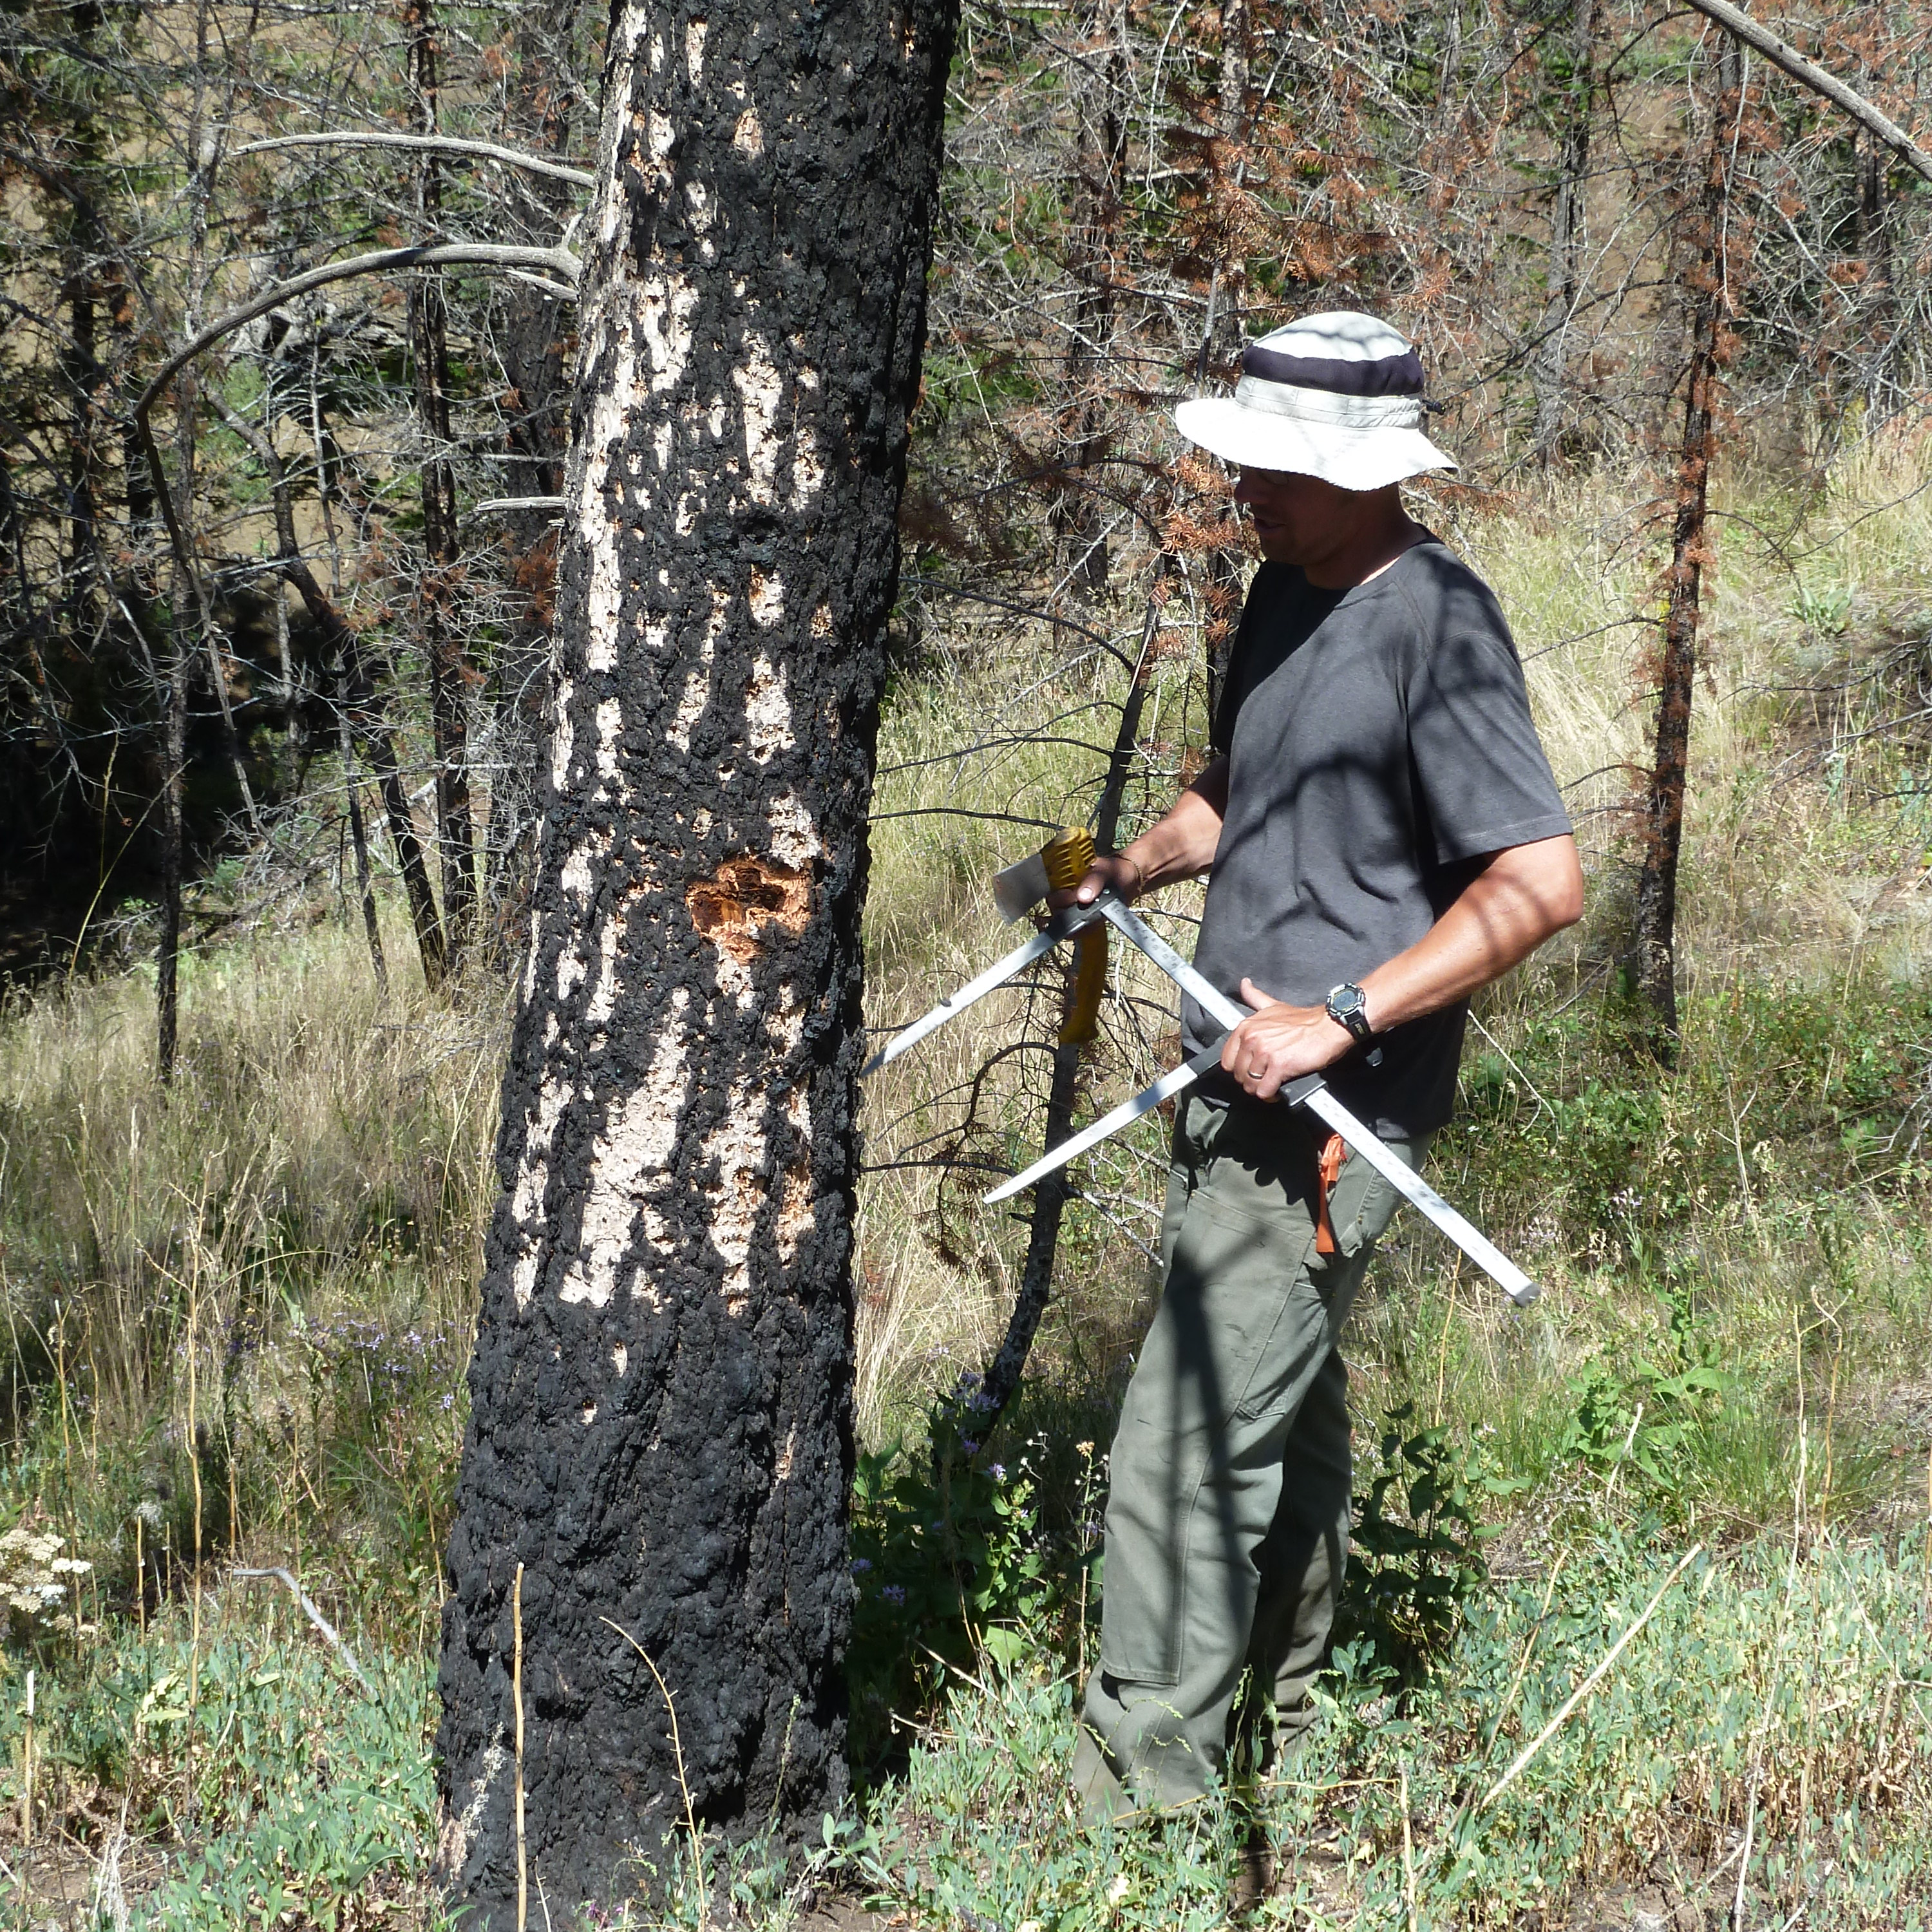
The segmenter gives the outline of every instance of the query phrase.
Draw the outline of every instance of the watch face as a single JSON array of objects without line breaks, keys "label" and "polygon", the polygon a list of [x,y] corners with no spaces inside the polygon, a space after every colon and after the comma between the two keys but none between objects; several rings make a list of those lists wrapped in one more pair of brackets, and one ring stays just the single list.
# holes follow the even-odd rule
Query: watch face
[{"label": "watch face", "polygon": [[1332,988],[1325,1003],[1328,1012],[1337,1023],[1344,1026],[1353,1037],[1359,1040],[1366,1038],[1370,1031],[1366,1019],[1366,994],[1360,986],[1348,982]]}]

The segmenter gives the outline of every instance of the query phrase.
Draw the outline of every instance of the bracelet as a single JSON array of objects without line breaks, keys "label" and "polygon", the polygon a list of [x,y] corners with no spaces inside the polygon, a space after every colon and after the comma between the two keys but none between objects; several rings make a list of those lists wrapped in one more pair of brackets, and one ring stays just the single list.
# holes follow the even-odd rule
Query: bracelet
[{"label": "bracelet", "polygon": [[1136,899],[1144,889],[1145,875],[1144,869],[1138,862],[1126,858],[1124,854],[1118,855],[1125,862],[1133,866],[1136,877],[1135,886],[1130,898]]}]

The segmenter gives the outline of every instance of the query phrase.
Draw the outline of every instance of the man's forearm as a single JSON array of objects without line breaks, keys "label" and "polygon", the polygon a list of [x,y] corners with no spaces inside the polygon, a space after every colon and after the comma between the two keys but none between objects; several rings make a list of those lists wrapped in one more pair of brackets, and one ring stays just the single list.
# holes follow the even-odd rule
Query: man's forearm
[{"label": "man's forearm", "polygon": [[1581,916],[1583,882],[1573,840],[1567,835],[1499,853],[1448,908],[1421,940],[1372,972],[1363,980],[1369,1024],[1378,1033],[1451,1005],[1504,975],[1554,934]]},{"label": "man's forearm", "polygon": [[1122,850],[1120,857],[1135,868],[1138,876],[1134,889],[1136,895],[1206,873],[1211,868],[1220,837],[1227,797],[1228,769],[1226,758],[1216,758],[1180,794],[1166,814]]},{"label": "man's forearm", "polygon": [[[1369,1024],[1378,1034],[1448,1006],[1510,970],[1550,936],[1582,916],[1583,882],[1573,838],[1566,835],[1498,853],[1420,940],[1363,979]],[[1246,1091],[1262,1100],[1271,1099],[1286,1081],[1330,1066],[1352,1049],[1351,1035],[1320,1006],[1296,1007],[1244,978],[1239,990],[1255,1013],[1227,1036],[1221,1064]]]}]

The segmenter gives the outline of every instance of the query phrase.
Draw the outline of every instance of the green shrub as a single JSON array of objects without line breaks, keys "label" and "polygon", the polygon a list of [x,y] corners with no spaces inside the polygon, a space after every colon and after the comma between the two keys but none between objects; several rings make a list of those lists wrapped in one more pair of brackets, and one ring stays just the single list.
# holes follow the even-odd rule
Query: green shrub
[{"label": "green shrub", "polygon": [[[1070,1622],[1082,1616],[1098,1555],[1084,1507],[1070,1532],[1053,1534],[1043,1526],[1040,1467],[1046,1444],[1036,1438],[1002,1462],[982,1441],[985,1401],[970,1373],[931,1406],[922,1454],[898,1442],[860,1458],[853,1498],[851,1544],[855,1596],[849,1676],[854,1703],[854,1760],[863,1768],[887,1747],[894,1715],[909,1716],[928,1707],[947,1671],[971,1672],[983,1656],[1009,1666],[1034,1648],[1065,1648]],[[1082,1502],[1090,1504],[1096,1477],[1088,1444]]]}]

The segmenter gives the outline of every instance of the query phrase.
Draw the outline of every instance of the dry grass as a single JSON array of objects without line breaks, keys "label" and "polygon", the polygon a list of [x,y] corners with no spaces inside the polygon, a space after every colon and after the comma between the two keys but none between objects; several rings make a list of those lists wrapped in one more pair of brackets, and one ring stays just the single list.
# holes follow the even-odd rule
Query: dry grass
[{"label": "dry grass", "polygon": [[22,1416],[26,1388],[51,1378],[62,1390],[62,1455],[51,1468],[26,1458],[8,1484],[86,1542],[112,1592],[152,1594],[176,1556],[234,1543],[234,1513],[270,1562],[320,1544],[330,1569],[354,1552],[404,1560],[432,1541],[462,1416],[454,1400],[472,1334],[483,1230],[495,1196],[490,1166],[506,1000],[494,985],[436,1001],[407,980],[386,999],[353,928],[322,922],[295,934],[263,933],[192,962],[184,980],[180,1069],[165,1099],[153,1086],[152,983],[143,973],[48,990],[0,1028],[0,1196],[7,1220],[3,1282],[13,1346],[2,1393]]}]

